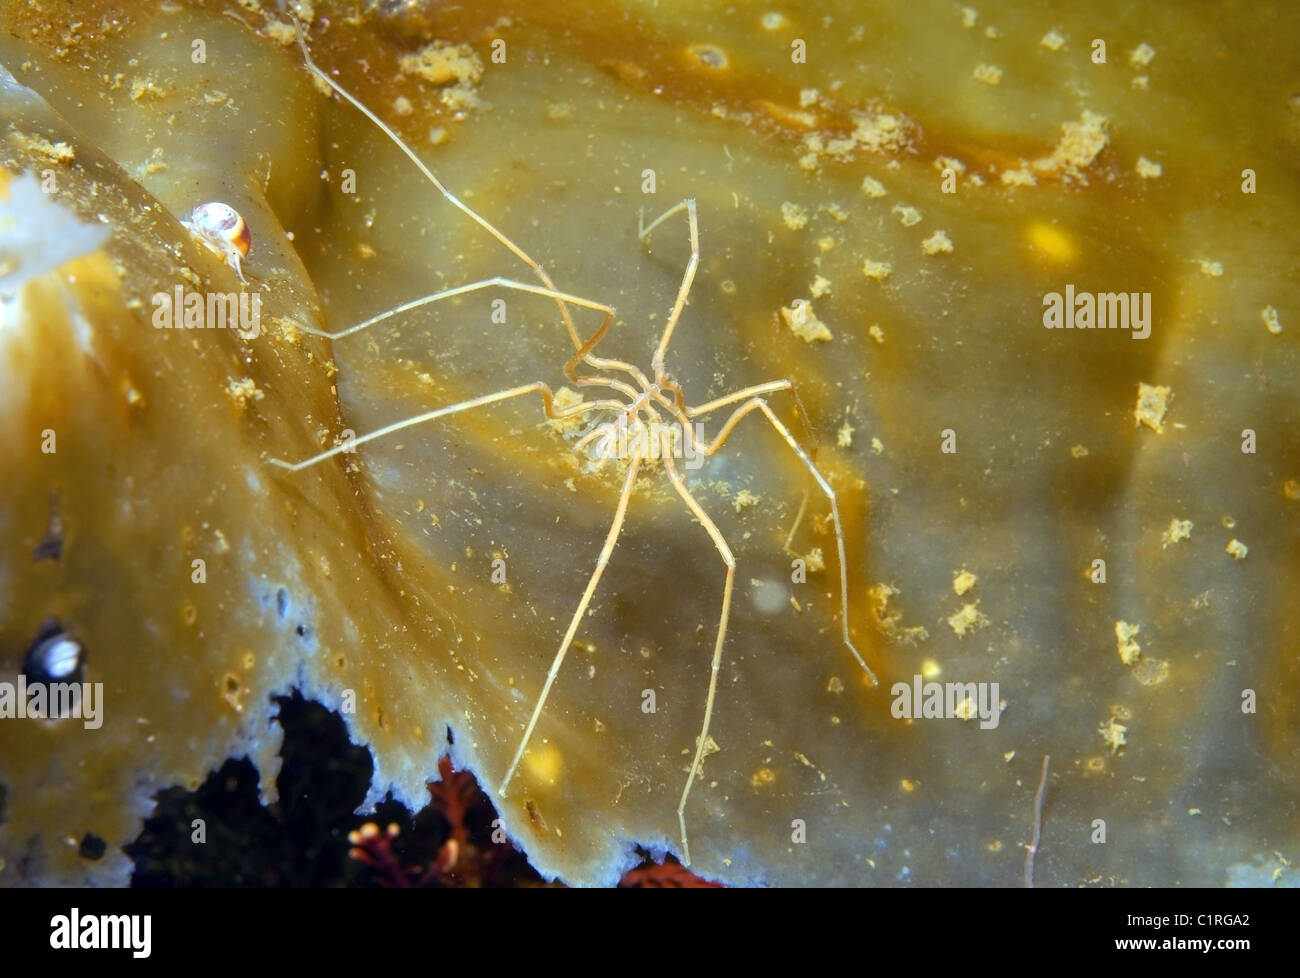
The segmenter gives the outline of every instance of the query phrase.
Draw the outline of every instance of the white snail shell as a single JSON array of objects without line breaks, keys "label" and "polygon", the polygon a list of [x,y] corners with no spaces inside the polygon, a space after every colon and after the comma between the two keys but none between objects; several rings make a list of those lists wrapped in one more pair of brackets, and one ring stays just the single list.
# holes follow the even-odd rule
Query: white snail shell
[{"label": "white snail shell", "polygon": [[224,257],[229,265],[235,270],[241,281],[245,281],[239,260],[248,255],[251,245],[251,232],[241,215],[232,207],[224,203],[213,201],[201,204],[194,209],[189,221],[182,222],[194,235],[214,252]]}]

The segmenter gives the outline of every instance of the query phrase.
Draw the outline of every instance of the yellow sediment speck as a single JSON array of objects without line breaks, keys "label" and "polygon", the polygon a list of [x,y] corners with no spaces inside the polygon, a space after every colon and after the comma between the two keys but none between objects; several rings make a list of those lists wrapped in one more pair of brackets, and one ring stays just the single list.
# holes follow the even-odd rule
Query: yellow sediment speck
[{"label": "yellow sediment speck", "polygon": [[1172,544],[1190,538],[1193,525],[1191,520],[1179,520],[1175,518],[1171,520],[1169,525],[1162,533],[1162,549],[1166,548]]},{"label": "yellow sediment speck", "polygon": [[1134,640],[1140,630],[1140,625],[1128,623],[1119,619],[1115,624],[1114,628],[1117,644],[1117,650],[1123,664],[1128,665],[1134,664],[1140,656],[1140,644]]},{"label": "yellow sediment speck", "polygon": [[807,342],[829,342],[833,337],[831,331],[816,315],[809,301],[800,299],[790,307],[783,307],[780,311],[782,319],[795,335]]},{"label": "yellow sediment speck", "polygon": [[978,600],[967,604],[947,619],[949,625],[959,637],[964,637],[968,632],[972,632],[984,627],[989,623],[988,617],[978,610]]},{"label": "yellow sediment speck", "polygon": [[920,667],[923,678],[929,680],[937,678],[942,672],[942,668],[938,662],[932,658],[923,660]]},{"label": "yellow sediment speck", "polygon": [[880,262],[869,259],[863,261],[862,270],[864,276],[875,281],[882,281],[890,275],[892,271],[892,265],[888,262]]},{"label": "yellow sediment speck", "polygon": [[1155,686],[1163,682],[1168,678],[1170,666],[1168,662],[1160,659],[1143,658],[1133,670],[1132,675],[1139,683],[1145,686]]},{"label": "yellow sediment speck", "polygon": [[251,378],[245,378],[238,380],[228,378],[226,393],[239,407],[243,408],[247,406],[250,401],[255,402],[263,399],[264,393]]},{"label": "yellow sediment speck", "polygon": [[871,176],[867,176],[862,180],[861,188],[864,194],[870,198],[879,198],[885,196],[887,192],[883,184],[878,180]]},{"label": "yellow sediment speck", "polygon": [[933,234],[924,240],[921,246],[924,253],[930,256],[951,253],[955,250],[952,242],[945,230],[936,230]]},{"label": "yellow sediment speck", "polygon": [[1163,170],[1162,165],[1148,159],[1144,156],[1139,156],[1136,166],[1136,171],[1139,177],[1146,179],[1159,178],[1162,174]]},{"label": "yellow sediment speck", "polygon": [[1038,221],[1029,225],[1026,232],[1029,243],[1040,253],[1057,264],[1071,264],[1078,258],[1078,250],[1072,238],[1059,228],[1046,222]]},{"label": "yellow sediment speck", "polygon": [[756,789],[760,789],[768,787],[774,783],[776,779],[775,773],[770,767],[759,767],[751,776],[750,782],[752,787]]},{"label": "yellow sediment speck", "polygon": [[963,595],[972,589],[976,584],[978,580],[978,576],[964,569],[954,574],[953,587],[955,594],[959,596]]},{"label": "yellow sediment speck", "polygon": [[918,786],[919,782],[912,779],[905,778],[900,780],[900,786],[904,792],[911,793],[915,791]]},{"label": "yellow sediment speck", "polygon": [[1240,560],[1244,559],[1248,553],[1248,547],[1240,541],[1234,538],[1225,546],[1225,551],[1235,559]]},{"label": "yellow sediment speck", "polygon": [[1037,180],[1033,173],[1025,165],[1018,168],[1004,170],[1000,175],[1000,181],[1004,186],[1013,187],[1037,186]]},{"label": "yellow sediment speck", "polygon": [[1146,42],[1142,42],[1134,49],[1129,53],[1129,61],[1132,66],[1136,68],[1143,68],[1149,65],[1156,55],[1156,49]]},{"label": "yellow sediment speck", "polygon": [[1262,309],[1260,314],[1263,322],[1269,332],[1275,335],[1281,334],[1283,330],[1277,309],[1270,304]]},{"label": "yellow sediment speck", "polygon": [[1119,722],[1114,716],[1099,726],[1098,731],[1114,756],[1119,750],[1126,745],[1126,732],[1128,728]]},{"label": "yellow sediment speck", "polygon": [[983,63],[977,65],[973,72],[973,78],[977,81],[991,86],[995,86],[999,84],[1003,75],[1003,69],[997,66]]},{"label": "yellow sediment speck", "polygon": [[808,219],[807,211],[799,205],[788,201],[781,204],[781,211],[784,224],[791,230],[799,230],[806,226]]},{"label": "yellow sediment speck", "polygon": [[911,227],[921,222],[922,218],[921,212],[914,206],[900,204],[896,204],[890,211],[898,216],[901,224],[905,227]]},{"label": "yellow sediment speck", "polygon": [[1140,382],[1137,406],[1134,411],[1135,425],[1144,425],[1159,434],[1163,432],[1163,421],[1173,394],[1172,387],[1146,384]]},{"label": "yellow sediment speck", "polygon": [[562,766],[562,760],[560,752],[555,746],[548,743],[534,748],[525,756],[523,765],[529,778],[533,783],[547,786],[555,784]]}]

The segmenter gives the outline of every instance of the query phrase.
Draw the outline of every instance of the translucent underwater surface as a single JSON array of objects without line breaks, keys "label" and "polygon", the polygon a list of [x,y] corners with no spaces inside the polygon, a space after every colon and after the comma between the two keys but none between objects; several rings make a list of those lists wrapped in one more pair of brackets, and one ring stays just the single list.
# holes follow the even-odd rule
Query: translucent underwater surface
[{"label": "translucent underwater surface", "polygon": [[[667,363],[694,403],[776,377],[794,381],[812,428],[777,394],[770,400],[838,490],[847,536],[854,636],[882,683],[871,690],[839,638],[838,580],[824,502],[786,445],[754,415],[691,482],[737,554],[736,593],[708,755],[686,813],[696,871],[735,883],[1019,885],[1042,755],[1052,755],[1038,884],[1200,885],[1293,880],[1297,756],[1295,612],[1300,446],[1297,441],[1296,15],[1283,5],[1198,14],[1181,5],[1094,5],[1085,18],[985,3],[969,28],[956,4],[825,5],[768,29],[757,7],[627,4],[575,15],[569,5],[528,3],[361,15],[319,6],[311,40],[317,60],[396,127],[446,183],[543,263],[561,289],[615,305],[619,320],[601,352],[647,366],[689,252],[680,218],[639,243],[636,221],[691,195],[700,207],[701,265]],[[404,299],[496,274],[528,281],[528,269],[448,205],[356,110],[318,92],[293,49],[257,34],[259,11],[189,4],[144,9],[104,28],[89,7],[75,30],[33,8],[7,12],[0,61],[49,108],[6,92],[4,158],[11,172],[53,165],[24,134],[70,143],[76,160],[54,164],[76,211],[107,218],[114,240],[67,277],[34,283],[6,317],[3,464],[10,475],[0,522],[0,679],[12,678],[39,623],[54,615],[88,647],[87,679],[106,682],[105,725],[0,723],[0,778],[9,788],[0,844],[6,882],[125,878],[121,854],[161,786],[195,783],[231,752],[253,756],[269,789],[276,762],[270,695],[296,685],[336,709],[355,694],[352,735],[375,751],[373,794],[420,801],[450,724],[457,758],[493,790],[501,781],[614,511],[620,473],[584,473],[532,398],[425,426],[295,475],[269,468],[264,457],[306,458],[348,427],[361,433],[421,410],[540,379],[559,386],[568,342],[547,300],[506,294],[506,323],[494,323],[487,294],[448,302],[332,344],[294,332],[288,321],[339,329]],[[662,476],[651,471],[632,498],[627,526],[501,813],[538,868],[575,883],[611,883],[633,859],[632,844],[678,848],[676,807],[698,733],[724,571],[717,552]],[[234,277],[175,223],[207,198],[233,203],[254,229],[245,271],[264,299],[261,337],[153,330],[149,296],[178,284],[229,291]],[[939,681],[995,682],[1006,705],[994,730],[957,719],[904,721],[891,716],[891,686],[922,673]],[[1152,333],[1044,330],[1042,296],[1065,287],[1152,293]],[[443,105],[443,88],[398,72],[397,59],[435,37],[469,44],[485,66],[463,121]],[[1088,111],[1105,118],[1105,147],[1076,171],[1034,167]],[[891,149],[824,150],[860,127],[858,114],[901,119],[906,138]],[[805,490],[812,490],[794,550],[824,549],[827,568],[794,585],[784,542]],[[833,339],[805,344],[782,323],[780,309],[808,297]],[[1162,432],[1134,423],[1139,383],[1173,389]],[[33,561],[55,489],[67,538],[61,562]],[[1116,621],[1140,625],[1141,673],[1117,655]],[[110,841],[110,856],[89,864],[61,841],[92,831]],[[958,636],[948,619],[974,600],[985,627]],[[942,157],[962,163],[955,194],[942,192]],[[1192,521],[1189,540],[1162,541],[1171,519]],[[922,245],[942,228],[954,250],[928,255]],[[1118,751],[1098,730],[1114,721],[1127,729]],[[997,86],[972,77],[980,63],[1004,69]],[[1088,59],[1092,36],[1108,40],[1107,64]],[[57,454],[38,452],[45,428],[60,432]],[[952,578],[964,568],[979,582],[959,597]],[[883,281],[863,275],[864,260],[892,265]],[[1001,175],[1025,168],[1036,184],[1012,187]],[[721,68],[700,60],[705,42],[726,54]],[[1143,41],[1157,52],[1146,67],[1129,62]],[[1137,175],[1139,156],[1162,165],[1159,178]],[[189,60],[194,37],[207,41],[207,64]],[[792,38],[807,41],[807,63],[791,62]],[[1284,327],[1274,335],[1260,317],[1271,304]],[[1256,171],[1258,193],[1241,193],[1242,169]],[[192,582],[192,559],[207,560],[207,583]]]}]

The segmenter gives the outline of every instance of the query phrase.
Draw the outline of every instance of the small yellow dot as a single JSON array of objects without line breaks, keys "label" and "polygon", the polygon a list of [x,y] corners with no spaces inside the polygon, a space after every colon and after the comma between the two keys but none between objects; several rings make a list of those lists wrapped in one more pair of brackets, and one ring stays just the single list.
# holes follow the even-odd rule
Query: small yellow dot
[{"label": "small yellow dot", "polygon": [[533,748],[525,758],[525,766],[531,780],[536,783],[551,785],[555,783],[561,768],[561,756],[559,750],[550,744],[544,744],[538,747]]},{"label": "small yellow dot", "polygon": [[1027,230],[1028,242],[1045,257],[1058,264],[1072,264],[1077,258],[1078,250],[1072,238],[1054,225],[1042,221],[1031,224]]}]

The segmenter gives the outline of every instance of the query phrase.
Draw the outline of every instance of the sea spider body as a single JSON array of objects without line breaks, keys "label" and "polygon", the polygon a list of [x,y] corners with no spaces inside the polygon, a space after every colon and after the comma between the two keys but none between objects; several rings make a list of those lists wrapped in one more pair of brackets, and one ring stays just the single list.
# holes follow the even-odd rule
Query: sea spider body
[{"label": "sea spider body", "polygon": [[[335,333],[304,327],[305,332],[337,341],[419,307],[482,291],[508,290],[553,299],[575,350],[564,366],[565,377],[578,388],[596,388],[602,396],[561,407],[547,384],[537,381],[426,411],[355,438],[296,463],[270,458],[271,463],[295,472],[406,428],[520,397],[538,394],[547,417],[554,420],[588,416],[589,428],[571,447],[597,470],[616,460],[625,464],[622,487],[602,548],[556,653],[498,793],[504,798],[531,740],[550,693],[620,537],[632,491],[644,463],[660,465],[681,500],[712,541],[725,572],[703,719],[690,770],[677,807],[683,863],[691,863],[685,811],[708,741],[735,583],[736,560],[722,532],[689,489],[676,461],[681,458],[692,468],[721,449],[740,420],[758,411],[801,461],[829,502],[840,568],[841,629],[843,641],[874,686],[876,678],[850,639],[845,541],[835,493],[815,464],[767,402],[768,395],[791,395],[802,413],[792,382],[784,378],[748,387],[691,407],[681,388],[665,370],[666,355],[685,306],[700,259],[698,216],[695,200],[685,199],[647,225],[639,221],[639,239],[644,242],[659,225],[681,213],[686,217],[691,254],[647,374],[627,361],[599,356],[594,352],[613,324],[614,310],[606,304],[558,290],[546,271],[509,238],[444,187],[418,156],[375,114],[313,63],[297,19],[298,42],[308,68],[386,134],[445,198],[486,231],[533,271],[541,284],[531,284],[499,276],[446,289],[412,300]],[[600,326],[583,340],[568,307],[601,313]],[[704,435],[702,418],[728,406],[732,410],[711,440]]]}]

